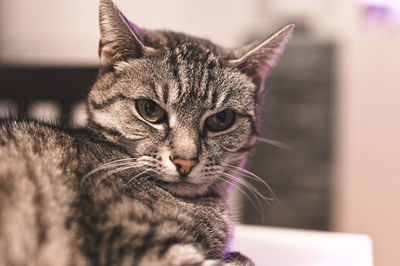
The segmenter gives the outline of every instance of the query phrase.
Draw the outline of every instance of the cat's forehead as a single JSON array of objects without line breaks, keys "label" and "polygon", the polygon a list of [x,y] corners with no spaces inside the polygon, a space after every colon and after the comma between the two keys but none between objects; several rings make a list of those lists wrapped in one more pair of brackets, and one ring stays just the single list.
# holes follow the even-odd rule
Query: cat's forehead
[{"label": "cat's forehead", "polygon": [[120,81],[121,85],[127,94],[134,98],[146,98],[151,99],[164,107],[170,108],[187,113],[192,112],[216,110],[221,110],[227,108],[231,108],[247,114],[253,115],[255,86],[248,78],[239,72],[225,67],[218,63],[218,58],[209,53],[206,58],[195,57],[191,54],[191,58],[185,58],[176,50],[175,52],[171,51],[158,58],[130,60],[117,66],[121,69]]},{"label": "cat's forehead", "polygon": [[146,46],[153,48],[155,52],[149,56],[123,61],[116,64],[115,68],[121,73],[120,79],[128,94],[135,98],[149,98],[164,107],[176,109],[186,113],[191,112],[218,110],[229,108],[235,109],[240,112],[252,115],[254,111],[255,85],[249,78],[238,70],[223,63],[227,55],[223,49],[206,40],[174,32],[161,31],[143,36],[143,41]]},{"label": "cat's forehead", "polygon": [[192,53],[192,55],[197,55],[206,54],[210,51],[215,55],[223,56],[225,50],[209,40],[177,32],[171,31],[146,31],[146,33],[140,36],[141,40],[145,46],[151,47],[157,50],[173,50],[184,53]]}]

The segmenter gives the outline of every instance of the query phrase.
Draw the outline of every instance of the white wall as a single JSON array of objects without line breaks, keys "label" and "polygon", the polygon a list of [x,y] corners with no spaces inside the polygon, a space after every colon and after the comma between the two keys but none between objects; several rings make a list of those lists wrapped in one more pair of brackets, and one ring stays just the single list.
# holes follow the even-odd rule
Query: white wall
[{"label": "white wall", "polygon": [[333,222],[334,229],[340,231],[364,233],[371,235],[374,242],[375,258],[376,266],[394,266],[399,265],[400,257],[399,249],[400,229],[400,94],[400,37],[359,37],[350,40],[341,48],[339,65],[340,81],[338,102],[340,103],[337,114],[335,196],[332,201],[334,203]]},{"label": "white wall", "polygon": [[[0,59],[2,63],[23,64],[51,64],[56,65],[75,64],[97,64],[98,30],[98,0],[70,0],[66,1],[44,0],[27,1],[23,0],[1,0],[0,5]],[[243,1],[239,0],[222,0],[216,1],[210,0],[196,1],[174,0],[165,1],[151,0],[142,1],[120,0],[117,2],[121,10],[135,23],[142,27],[155,28],[168,28],[210,38],[221,45],[231,46],[238,45],[249,30],[255,19],[254,12],[256,0]]]},{"label": "white wall", "polygon": [[62,1],[37,0],[33,1],[14,0],[1,0],[0,5],[0,58],[2,62],[33,64],[44,64],[49,63],[53,64],[96,63],[96,51],[98,35],[97,26],[97,5],[95,1],[80,1],[76,0]]},{"label": "white wall", "polygon": [[336,117],[334,191],[332,219],[332,226],[334,230],[369,234],[373,240],[374,246],[375,266],[394,266],[399,265],[400,257],[398,250],[398,241],[400,237],[400,205],[399,195],[400,181],[400,115],[400,27],[393,25],[385,26],[369,25],[362,22],[363,11],[357,8],[355,1],[341,0],[338,3],[338,13],[334,22],[337,28],[337,40],[339,45],[337,67],[338,83]]}]

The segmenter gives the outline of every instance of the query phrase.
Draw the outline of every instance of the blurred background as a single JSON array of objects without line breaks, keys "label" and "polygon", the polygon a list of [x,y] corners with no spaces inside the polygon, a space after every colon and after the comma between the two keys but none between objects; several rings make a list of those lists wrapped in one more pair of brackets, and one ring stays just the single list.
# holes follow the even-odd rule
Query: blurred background
[{"label": "blurred background", "polygon": [[[247,168],[268,182],[276,195],[275,200],[258,204],[255,198],[234,192],[232,202],[238,221],[250,224],[359,233],[368,234],[373,238],[375,266],[399,265],[400,215],[400,118],[400,0],[218,0],[187,1],[183,0],[154,1],[118,0],[117,4],[134,23],[150,29],[168,28],[208,38],[224,46],[237,46],[256,39],[265,38],[289,22],[297,25],[295,33],[277,68],[272,72],[266,84],[267,92],[262,137],[285,143],[288,147],[279,148],[261,141]],[[98,28],[97,1],[11,0],[0,0],[0,117],[29,117],[76,127],[84,126],[86,119],[84,101],[88,89],[95,79],[98,64],[97,51],[99,35]],[[258,188],[264,195],[273,196],[268,190],[258,184]]]}]

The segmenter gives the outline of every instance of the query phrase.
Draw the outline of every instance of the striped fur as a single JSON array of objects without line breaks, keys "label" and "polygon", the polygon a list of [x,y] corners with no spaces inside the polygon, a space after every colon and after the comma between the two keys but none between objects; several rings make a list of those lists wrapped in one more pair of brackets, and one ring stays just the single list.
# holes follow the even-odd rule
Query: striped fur
[{"label": "striped fur", "polygon": [[[88,96],[89,124],[84,130],[68,130],[33,122],[4,121],[0,123],[0,266],[41,265],[252,265],[251,261],[238,253],[230,252],[228,244],[232,234],[231,219],[225,201],[227,190],[236,180],[232,170],[243,161],[253,147],[258,129],[263,79],[281,52],[293,28],[289,26],[266,41],[237,49],[224,49],[206,40],[168,31],[150,31],[138,28],[122,15],[110,0],[100,0],[100,27],[101,31],[100,56],[102,64],[99,75]],[[153,100],[167,112],[167,119],[164,123],[153,124],[144,119],[135,108],[135,102],[143,98]],[[232,109],[236,116],[232,126],[220,132],[207,131],[205,119],[225,109]],[[188,175],[181,176],[171,158],[196,159],[196,164]]]}]

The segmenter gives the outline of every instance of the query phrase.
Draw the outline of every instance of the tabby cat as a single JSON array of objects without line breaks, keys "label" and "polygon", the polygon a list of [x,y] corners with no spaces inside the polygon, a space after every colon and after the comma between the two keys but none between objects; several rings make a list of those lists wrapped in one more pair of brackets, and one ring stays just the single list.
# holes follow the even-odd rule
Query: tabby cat
[{"label": "tabby cat", "polygon": [[249,258],[229,250],[229,242],[232,236],[232,224],[225,200],[230,186],[238,180],[235,174],[240,164],[252,149],[259,129],[264,79],[282,51],[294,26],[289,25],[265,41],[254,43],[238,49],[224,49],[206,40],[170,31],[153,31],[142,29],[127,20],[110,0],[100,0],[100,24],[101,38],[99,51],[101,62],[98,78],[89,93],[87,102],[89,117],[87,129],[69,130],[32,121],[2,121],[0,125],[0,266],[45,265],[238,265],[254,265]]}]

